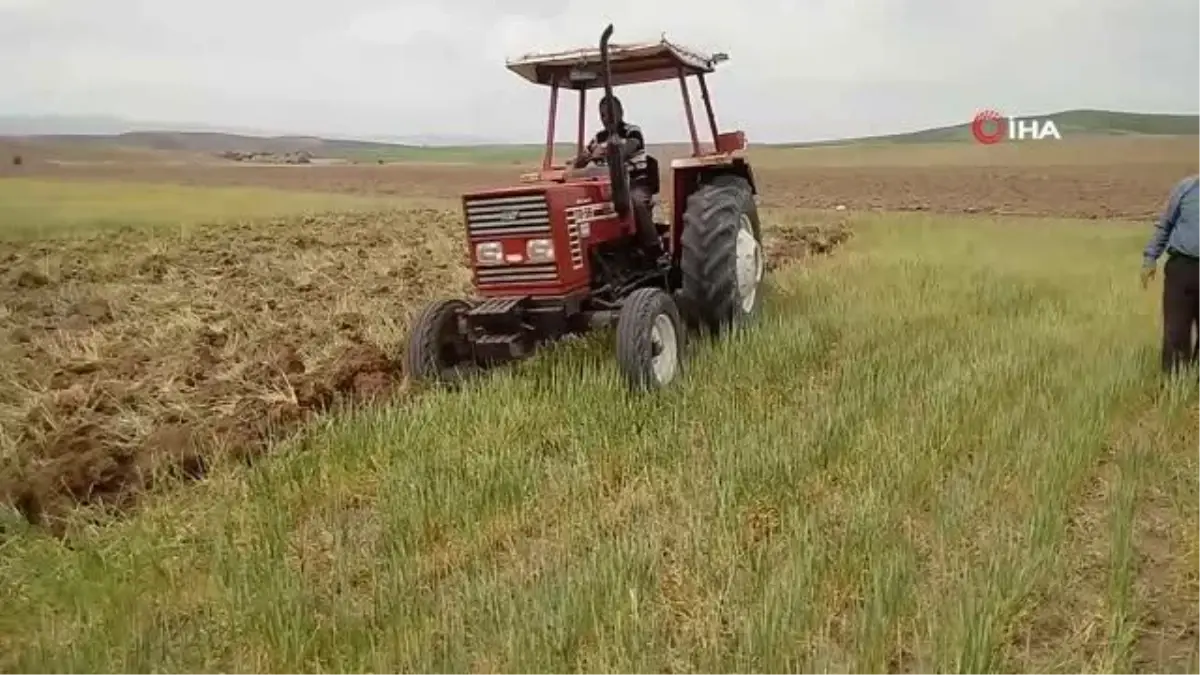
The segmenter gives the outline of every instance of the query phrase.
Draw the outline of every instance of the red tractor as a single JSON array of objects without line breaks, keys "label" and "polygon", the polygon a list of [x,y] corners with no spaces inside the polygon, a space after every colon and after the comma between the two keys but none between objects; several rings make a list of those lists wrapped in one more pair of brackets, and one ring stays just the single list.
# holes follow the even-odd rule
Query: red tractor
[{"label": "red tractor", "polygon": [[[405,360],[408,374],[415,381],[454,381],[469,372],[524,358],[540,345],[616,323],[616,355],[621,370],[634,390],[658,389],[672,382],[681,371],[685,330],[720,335],[755,318],[760,309],[764,262],[754,176],[743,154],[747,145],[742,131],[719,132],[705,78],[726,55],[702,55],[669,42],[609,46],[612,25],[602,33],[599,48],[528,56],[507,63],[509,69],[527,80],[550,88],[549,115],[542,169],[523,177],[521,185],[465,194],[463,204],[476,298],[436,300],[415,317]],[[691,138],[691,156],[671,161],[670,222],[636,217],[624,147],[612,102],[612,87],[677,79]],[[606,150],[584,168],[554,163],[555,127],[560,92],[567,88],[578,92],[577,156],[584,156],[588,90],[603,88],[608,107]],[[688,89],[688,77],[697,79],[713,141],[709,148],[701,145]],[[657,203],[660,179],[657,159],[647,156],[652,206]],[[647,246],[646,230],[652,226],[658,246]]]}]

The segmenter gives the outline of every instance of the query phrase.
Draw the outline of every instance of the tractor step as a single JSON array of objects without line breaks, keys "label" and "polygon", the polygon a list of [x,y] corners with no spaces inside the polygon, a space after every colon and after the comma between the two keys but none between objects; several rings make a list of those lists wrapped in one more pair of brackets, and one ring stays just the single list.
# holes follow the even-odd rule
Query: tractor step
[{"label": "tractor step", "polygon": [[510,297],[485,299],[468,311],[465,318],[471,331],[488,335],[501,335],[521,332],[527,296]]},{"label": "tractor step", "polygon": [[508,345],[518,343],[521,339],[521,335],[517,334],[503,334],[499,335],[486,335],[478,336],[475,340],[475,344],[488,346],[501,345]]},{"label": "tractor step", "polygon": [[487,317],[503,317],[511,315],[518,311],[522,304],[526,301],[528,296],[517,296],[505,298],[491,298],[483,301],[471,309],[468,313],[469,316],[482,318]]},{"label": "tractor step", "polygon": [[522,358],[527,355],[528,345],[524,336],[519,333],[506,333],[504,334],[489,334],[479,335],[474,338],[474,347],[477,357],[484,361],[501,362]]}]

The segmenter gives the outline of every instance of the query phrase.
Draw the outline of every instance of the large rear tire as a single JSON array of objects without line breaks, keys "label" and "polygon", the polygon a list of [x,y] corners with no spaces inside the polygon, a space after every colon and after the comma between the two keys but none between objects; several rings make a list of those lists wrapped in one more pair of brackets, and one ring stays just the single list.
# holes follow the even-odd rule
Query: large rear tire
[{"label": "large rear tire", "polygon": [[658,288],[643,288],[635,291],[625,298],[618,316],[616,331],[616,359],[627,383],[635,392],[660,389],[672,383],[682,371],[683,351],[685,335],[679,310],[671,296]]},{"label": "large rear tire", "polygon": [[405,371],[411,381],[425,383],[454,383],[460,380],[471,363],[470,347],[459,329],[458,317],[471,307],[462,299],[444,299],[432,302],[419,313],[414,320],[408,343],[404,361]]},{"label": "large rear tire", "polygon": [[729,328],[744,326],[759,315],[761,304],[761,285],[766,272],[759,217],[750,184],[745,178],[735,174],[718,174],[705,182],[689,196],[683,217],[684,227],[681,237],[682,258],[681,263],[683,304],[688,308],[687,319],[690,326],[718,335]]}]

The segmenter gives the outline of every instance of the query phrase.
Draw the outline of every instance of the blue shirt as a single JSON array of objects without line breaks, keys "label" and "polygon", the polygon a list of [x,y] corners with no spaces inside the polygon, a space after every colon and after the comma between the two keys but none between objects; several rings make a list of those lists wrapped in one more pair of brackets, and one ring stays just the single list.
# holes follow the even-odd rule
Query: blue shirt
[{"label": "blue shirt", "polygon": [[1175,252],[1194,257],[1200,257],[1200,229],[1198,225],[1197,203],[1200,191],[1200,176],[1191,176],[1180,181],[1171,192],[1167,206],[1160,218],[1153,234],[1144,251],[1144,267],[1153,267],[1164,251]]}]

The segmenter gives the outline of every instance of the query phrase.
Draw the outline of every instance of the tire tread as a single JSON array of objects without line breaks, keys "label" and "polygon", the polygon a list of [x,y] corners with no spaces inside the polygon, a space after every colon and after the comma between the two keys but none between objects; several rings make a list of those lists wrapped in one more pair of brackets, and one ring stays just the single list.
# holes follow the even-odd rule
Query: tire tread
[{"label": "tire tread", "polygon": [[636,390],[644,390],[654,386],[652,379],[652,341],[650,335],[655,317],[664,312],[670,317],[676,329],[677,346],[679,350],[678,367],[681,374],[683,367],[684,334],[679,310],[669,294],[659,288],[641,288],[630,293],[623,301],[616,327],[616,357],[620,368],[630,387]]},{"label": "tire tread", "polygon": [[440,380],[442,373],[442,366],[438,363],[439,355],[438,343],[439,333],[445,321],[453,314],[456,308],[467,308],[466,302],[458,299],[441,299],[426,305],[414,319],[403,364],[405,373],[410,380],[419,381]]},{"label": "tire tread", "polygon": [[689,196],[683,217],[684,229],[681,237],[682,257],[682,294],[689,309],[687,322],[693,327],[702,327],[715,335],[743,318],[738,303],[736,265],[736,243],[741,214],[748,214],[761,242],[757,212],[750,183],[740,175],[725,173],[712,177]]}]

